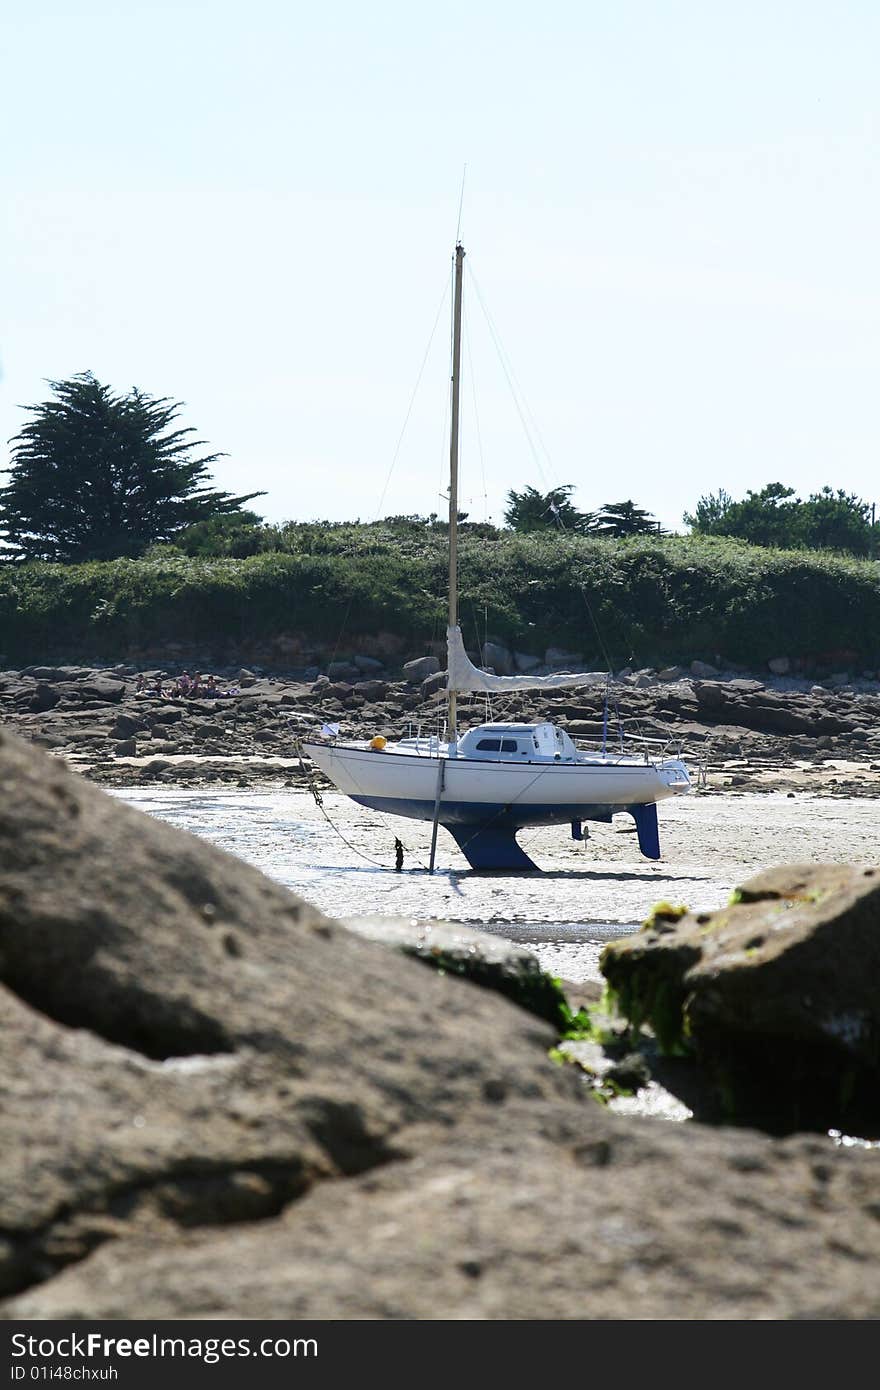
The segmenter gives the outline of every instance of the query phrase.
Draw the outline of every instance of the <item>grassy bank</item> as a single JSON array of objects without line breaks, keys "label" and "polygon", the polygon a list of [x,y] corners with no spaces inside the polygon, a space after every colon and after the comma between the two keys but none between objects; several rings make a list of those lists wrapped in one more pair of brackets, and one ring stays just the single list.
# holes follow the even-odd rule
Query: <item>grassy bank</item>
[{"label": "grassy bank", "polygon": [[[814,552],[774,551],[721,539],[685,537],[602,540],[552,534],[470,533],[464,528],[460,549],[461,621],[470,646],[487,635],[540,657],[550,645],[580,652],[589,668],[656,665],[697,658],[757,665],[781,653],[814,667],[877,669],[880,664],[880,566],[873,562]],[[447,555],[443,529],[353,525],[324,528],[309,524],[287,528],[290,548],[239,559],[189,558],[167,548],[144,559],[69,566],[42,564],[0,568],[0,658],[6,665],[49,660],[126,657],[172,644],[202,644],[217,653],[288,641],[344,655],[380,632],[392,635],[404,659],[444,635]]]}]

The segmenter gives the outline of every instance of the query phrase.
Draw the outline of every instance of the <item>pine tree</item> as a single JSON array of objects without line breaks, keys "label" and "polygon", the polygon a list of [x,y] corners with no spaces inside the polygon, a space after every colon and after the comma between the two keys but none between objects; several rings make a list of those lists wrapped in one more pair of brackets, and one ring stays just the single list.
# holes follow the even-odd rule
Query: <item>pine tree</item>
[{"label": "pine tree", "polygon": [[136,388],[121,396],[86,371],[64,381],[48,381],[55,399],[24,407],[32,417],[14,439],[9,484],[0,489],[0,532],[7,544],[5,559],[77,562],[139,556],[153,543],[172,540],[179,531],[199,521],[238,511],[242,504],[264,493],[236,496],[210,488],[208,469],[223,454],[192,455],[205,441],[191,439],[193,427],[173,428],[182,404],[165,397],[157,399]]},{"label": "pine tree", "polygon": [[595,530],[600,534],[609,537],[621,537],[645,534],[662,534],[659,522],[649,513],[638,507],[632,500],[628,499],[620,502],[604,504],[596,516]]},{"label": "pine tree", "polygon": [[505,523],[515,531],[526,532],[548,529],[561,529],[583,533],[592,529],[593,515],[578,510],[570,500],[575,485],[563,484],[543,494],[529,485],[520,494],[511,489],[507,495],[507,505],[504,515]]}]

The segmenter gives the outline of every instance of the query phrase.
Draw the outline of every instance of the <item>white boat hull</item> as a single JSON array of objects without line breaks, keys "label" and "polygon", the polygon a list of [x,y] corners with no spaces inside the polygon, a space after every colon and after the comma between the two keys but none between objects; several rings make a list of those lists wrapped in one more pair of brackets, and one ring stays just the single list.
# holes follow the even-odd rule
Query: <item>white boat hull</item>
[{"label": "white boat hull", "polygon": [[[450,830],[474,867],[534,867],[531,862],[510,864],[510,856],[526,858],[512,840],[516,830],[525,826],[572,822],[573,829],[585,820],[609,821],[615,812],[628,811],[635,816],[643,852],[656,858],[656,802],[691,789],[687,771],[679,759],[656,763],[619,759],[555,763],[543,761],[504,762],[409,751],[375,750],[366,745],[306,742],[303,749],[339,790],[364,806],[411,819],[437,820]],[[500,865],[485,861],[499,856],[506,861]]]}]

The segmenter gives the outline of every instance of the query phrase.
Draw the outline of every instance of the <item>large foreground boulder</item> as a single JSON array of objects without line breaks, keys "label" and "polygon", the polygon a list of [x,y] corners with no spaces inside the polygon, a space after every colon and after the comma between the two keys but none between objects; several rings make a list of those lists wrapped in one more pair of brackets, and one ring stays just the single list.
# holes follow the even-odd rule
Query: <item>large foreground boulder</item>
[{"label": "large foreground boulder", "polygon": [[880,1257],[876,1152],[836,1148],[825,1135],[775,1140],[748,1131],[623,1118],[595,1103],[577,1067],[554,1060],[555,1029],[501,996],[352,933],[231,856],[119,803],[67,771],[64,764],[0,732],[0,1111],[3,1117],[3,1182],[0,1194],[0,1316],[7,1318],[412,1318],[877,1317],[880,1294],[864,1274]]},{"label": "large foreground boulder", "polygon": [[276,1209],[314,1180],[367,1169],[409,1151],[408,1130],[443,1133],[471,1108],[491,1120],[503,1104],[526,1106],[544,1097],[580,1104],[579,1079],[547,1060],[556,1033],[548,1024],[479,987],[442,976],[328,921],[321,913],[230,855],[121,804],[69,772],[64,764],[0,732],[0,973],[4,1025],[0,1031],[5,1180],[0,1198],[0,1279],[7,1291],[42,1277],[148,1211],[187,1227],[257,1205]]},{"label": "large foreground boulder", "polygon": [[105,1244],[90,1257],[6,1304],[9,1318],[439,1319],[875,1319],[880,1311],[880,1293],[869,1275],[880,1250],[876,1155],[829,1152],[827,1141],[807,1137],[771,1142],[756,1135],[623,1120],[591,1137],[557,1124],[549,1137],[539,1132],[548,1115],[539,1103],[534,1124],[516,1132],[500,1113],[494,1135],[464,1123],[432,1149],[344,1182],[317,1184],[273,1219],[152,1237],[139,1232]]},{"label": "large foreground boulder", "polygon": [[605,947],[600,965],[625,1014],[637,1025],[648,1021],[665,1050],[692,1052],[713,1080],[718,1115],[778,1131],[834,1128],[880,1135],[880,869],[831,864],[781,866],[755,876],[734,893],[731,903],[717,912],[681,916],[679,911],[658,909],[640,933]]}]

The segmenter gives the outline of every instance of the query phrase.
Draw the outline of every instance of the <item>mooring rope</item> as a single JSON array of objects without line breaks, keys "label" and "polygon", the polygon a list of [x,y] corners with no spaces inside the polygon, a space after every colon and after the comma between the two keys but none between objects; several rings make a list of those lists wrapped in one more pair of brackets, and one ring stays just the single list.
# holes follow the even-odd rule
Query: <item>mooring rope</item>
[{"label": "mooring rope", "polygon": [[[357,848],[341,831],[328,814],[323,802],[323,797],[311,773],[304,763],[301,748],[298,741],[295,746],[299,764],[308,789],[313,797],[318,808],[331,828],[353,853],[377,867],[389,870],[392,866],[376,859]],[[401,845],[402,850],[413,857],[417,865],[427,871],[427,866],[407,847],[395,836],[396,861],[394,869],[399,872],[403,864],[396,846]]]}]

